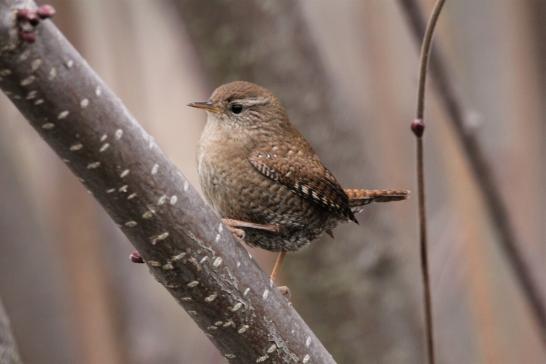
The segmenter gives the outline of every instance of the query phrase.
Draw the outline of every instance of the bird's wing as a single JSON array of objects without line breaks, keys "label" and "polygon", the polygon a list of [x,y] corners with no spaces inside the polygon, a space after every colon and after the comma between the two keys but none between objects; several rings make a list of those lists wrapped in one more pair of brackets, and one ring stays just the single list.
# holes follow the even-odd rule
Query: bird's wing
[{"label": "bird's wing", "polygon": [[332,174],[320,161],[313,151],[299,152],[288,147],[259,148],[250,154],[249,161],[262,175],[287,187],[293,192],[306,200],[323,207],[353,221],[358,222],[350,208],[348,196]]}]

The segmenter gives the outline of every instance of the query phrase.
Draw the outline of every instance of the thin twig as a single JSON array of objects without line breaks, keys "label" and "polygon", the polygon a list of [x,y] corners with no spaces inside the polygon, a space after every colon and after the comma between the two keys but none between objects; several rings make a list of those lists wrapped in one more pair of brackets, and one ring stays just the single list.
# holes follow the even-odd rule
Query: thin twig
[{"label": "thin twig", "polygon": [[423,287],[424,311],[425,316],[427,353],[428,363],[435,364],[434,343],[434,338],[431,295],[427,245],[427,232],[426,201],[424,171],[423,146],[423,137],[425,128],[424,117],[426,79],[430,50],[435,27],[445,0],[438,0],[435,5],[428,23],[421,49],[419,75],[416,117],[412,123],[411,128],[416,137],[417,147],[417,172],[419,216],[420,252]]},{"label": "thin twig", "polygon": [[[163,153],[151,137],[130,114],[122,103],[50,21],[39,21],[36,16],[36,6],[32,1],[0,0],[0,86],[31,125],[61,158],[110,215],[137,249],[155,277],[171,294],[230,362],[235,363],[276,362],[291,363],[311,362],[332,364],[334,360],[301,318],[224,226],[217,215],[204,202],[196,191]],[[43,8],[42,17],[54,12],[52,8]]]},{"label": "thin twig", "polygon": [[[478,135],[470,128],[465,120],[462,104],[453,87],[446,69],[445,63],[438,49],[431,52],[429,70],[432,80],[438,91],[439,100],[442,102],[451,122],[482,197],[494,228],[496,231],[500,246],[529,306],[544,342],[546,342],[546,305],[541,297],[539,286],[526,263],[521,248],[525,243],[518,242],[511,218],[498,184],[495,179],[492,167],[478,139]],[[425,28],[425,19],[421,11],[417,0],[400,0],[417,45],[422,38]]]}]

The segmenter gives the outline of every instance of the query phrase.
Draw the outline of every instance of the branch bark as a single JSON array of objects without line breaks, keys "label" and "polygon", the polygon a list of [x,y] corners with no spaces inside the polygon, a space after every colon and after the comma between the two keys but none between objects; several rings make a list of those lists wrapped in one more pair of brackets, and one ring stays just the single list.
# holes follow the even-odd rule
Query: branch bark
[{"label": "branch bark", "polygon": [[40,135],[55,151],[102,205],[142,255],[154,276],[173,296],[191,316],[230,362],[243,363],[266,361],[293,363],[299,362],[334,363],[333,359],[308,327],[221,223],[217,215],[206,205],[184,177],[161,151],[154,141],[136,121],[120,101],[50,21],[45,21],[36,29],[36,41],[33,45],[21,42],[17,33],[16,9],[21,6],[36,8],[34,2],[18,0],[0,0],[0,86]]},{"label": "branch bark", "polygon": [[[470,128],[465,120],[462,103],[454,90],[446,69],[445,62],[436,48],[431,51],[429,70],[430,77],[437,89],[439,97],[450,119],[484,201],[487,210],[497,234],[501,248],[514,275],[529,305],[531,311],[535,317],[542,338],[546,342],[546,306],[541,297],[539,286],[525,261],[521,248],[524,244],[518,241],[508,209],[494,176],[493,168],[488,160],[475,132]],[[425,28],[425,19],[418,2],[414,0],[399,0],[417,44],[420,44]]]}]

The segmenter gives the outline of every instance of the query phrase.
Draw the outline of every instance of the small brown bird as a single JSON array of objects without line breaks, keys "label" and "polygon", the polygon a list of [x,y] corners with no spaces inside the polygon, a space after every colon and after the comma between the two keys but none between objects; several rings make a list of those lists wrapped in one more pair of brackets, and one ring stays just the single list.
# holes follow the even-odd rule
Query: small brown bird
[{"label": "small brown bird", "polygon": [[287,251],[298,250],[325,232],[333,236],[332,231],[339,222],[356,221],[355,214],[362,211],[364,206],[372,202],[384,202],[402,200],[408,196],[408,190],[385,190],[343,189],[332,174],[321,162],[309,144],[289,121],[287,114],[279,99],[266,89],[255,84],[242,81],[236,81],[218,87],[207,102],[190,102],[189,106],[207,110],[207,122],[199,142],[198,159],[198,172],[202,189],[206,197],[237,237],[250,245],[257,246],[267,250],[280,252],[272,273],[274,280]]}]

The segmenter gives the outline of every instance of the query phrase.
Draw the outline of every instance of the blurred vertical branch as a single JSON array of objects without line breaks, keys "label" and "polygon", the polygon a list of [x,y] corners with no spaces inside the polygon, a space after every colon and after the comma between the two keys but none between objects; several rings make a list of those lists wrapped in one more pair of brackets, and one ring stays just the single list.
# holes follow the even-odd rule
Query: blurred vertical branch
[{"label": "blurred vertical branch", "polygon": [[16,344],[12,334],[8,317],[5,311],[1,301],[0,302],[0,363],[5,364],[18,364],[22,363],[18,353]]},{"label": "blurred vertical branch", "polygon": [[427,230],[426,197],[424,170],[423,145],[423,137],[425,129],[424,117],[425,105],[427,71],[429,63],[429,59],[434,31],[445,0],[438,0],[435,4],[426,28],[421,47],[419,70],[419,77],[417,101],[416,117],[411,126],[412,131],[416,137],[416,141],[418,194],[418,208],[420,244],[421,267],[423,286],[423,298],[425,318],[426,340],[428,364],[435,364],[433,318],[431,292],[431,287],[429,273],[428,253]]},{"label": "blurred vertical branch", "polygon": [[[446,69],[445,63],[438,49],[433,49],[430,60],[430,72],[431,78],[438,91],[439,98],[448,115],[482,196],[487,210],[497,234],[499,243],[535,318],[542,338],[546,342],[546,307],[541,297],[540,290],[521,252],[522,243],[518,241],[506,204],[494,176],[493,168],[489,162],[476,134],[466,121],[462,104],[453,87]],[[403,9],[415,40],[418,45],[425,31],[425,19],[417,0],[399,0]]]},{"label": "blurred vertical branch", "polygon": [[[0,255],[0,290],[5,306],[10,312],[12,327],[18,339],[19,350],[27,361],[54,364],[66,364],[74,362],[79,355],[79,349],[75,343],[74,333],[70,326],[71,322],[68,312],[66,281],[62,273],[62,261],[55,250],[53,242],[48,239],[47,234],[41,227],[30,202],[29,191],[25,189],[25,183],[17,168],[21,163],[21,156],[13,152],[8,147],[10,135],[7,125],[3,123],[0,127],[0,199],[5,207],[0,209],[1,254]],[[0,105],[0,112],[5,116],[9,114],[6,105]]]},{"label": "blurred vertical branch", "polygon": [[[266,86],[279,96],[287,108],[291,119],[310,140],[325,163],[334,166],[333,170],[341,180],[358,181],[373,174],[371,167],[366,169],[372,157],[365,154],[362,141],[354,129],[361,127],[361,119],[350,114],[351,102],[341,96],[332,81],[296,1],[264,1],[244,0],[236,2],[222,1],[172,0],[192,40],[208,80],[214,85],[237,79],[249,80]],[[395,258],[389,248],[389,222],[375,220],[375,227],[363,226],[352,229],[344,227],[336,231],[336,241],[318,241],[310,248],[288,257],[286,267],[294,297],[295,304],[340,362],[361,362],[366,360],[395,362],[419,362],[421,354],[410,294],[402,282]],[[308,283],[312,275],[314,284]]]}]

